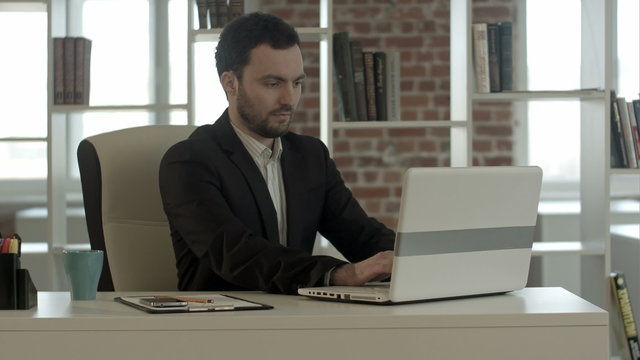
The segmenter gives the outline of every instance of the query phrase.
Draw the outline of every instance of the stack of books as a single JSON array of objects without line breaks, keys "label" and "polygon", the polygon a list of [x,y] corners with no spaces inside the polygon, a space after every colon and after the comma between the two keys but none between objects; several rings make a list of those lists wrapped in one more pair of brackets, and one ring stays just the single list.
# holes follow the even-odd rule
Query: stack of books
[{"label": "stack of books", "polygon": [[81,104],[88,105],[90,93],[90,71],[91,49],[91,40],[81,37],[66,37],[62,38],[54,38],[54,104]]},{"label": "stack of books", "polygon": [[395,52],[369,51],[364,50],[362,42],[350,40],[349,32],[340,32],[333,35],[334,66],[337,84],[340,107],[340,120],[345,121],[395,121],[400,120],[400,65],[399,53]]},{"label": "stack of books", "polygon": [[244,14],[244,0],[197,0],[196,3],[197,8],[199,29],[208,29],[223,28],[227,23]]},{"label": "stack of books", "polygon": [[640,168],[640,100],[626,101],[625,97],[616,97],[616,93],[612,91],[611,98],[611,168]]},{"label": "stack of books", "polygon": [[485,93],[507,91],[513,90],[513,67],[512,44],[512,22],[502,22],[500,23],[481,23],[473,24],[473,38],[474,64],[476,79],[476,91],[479,93]]}]

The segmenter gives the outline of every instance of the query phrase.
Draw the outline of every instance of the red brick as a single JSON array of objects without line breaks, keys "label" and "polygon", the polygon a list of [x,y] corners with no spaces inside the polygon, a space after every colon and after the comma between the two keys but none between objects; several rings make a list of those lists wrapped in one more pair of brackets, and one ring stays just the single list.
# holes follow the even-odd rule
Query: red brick
[{"label": "red brick", "polygon": [[430,102],[428,97],[424,95],[410,95],[408,96],[402,96],[401,99],[401,103],[400,101],[402,107],[409,106],[421,107],[429,105],[432,102]]},{"label": "red brick", "polygon": [[408,36],[406,37],[391,37],[385,40],[385,46],[389,47],[398,48],[419,48],[423,46],[423,36]]},{"label": "red brick", "polygon": [[389,136],[393,138],[404,137],[422,137],[426,136],[426,129],[422,128],[397,128],[393,129],[388,129]]},{"label": "red brick", "polygon": [[513,130],[511,126],[495,126],[488,125],[484,126],[475,126],[475,133],[479,135],[505,136],[509,136],[513,134]]}]

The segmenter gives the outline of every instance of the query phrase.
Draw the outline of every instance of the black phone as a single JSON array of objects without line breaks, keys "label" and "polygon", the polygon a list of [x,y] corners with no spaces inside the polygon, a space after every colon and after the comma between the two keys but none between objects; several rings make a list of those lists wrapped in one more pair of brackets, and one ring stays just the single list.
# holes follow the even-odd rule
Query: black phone
[{"label": "black phone", "polygon": [[168,298],[161,298],[150,297],[146,298],[140,298],[140,303],[149,306],[158,308],[171,307],[186,307],[188,304],[188,302],[176,299]]}]

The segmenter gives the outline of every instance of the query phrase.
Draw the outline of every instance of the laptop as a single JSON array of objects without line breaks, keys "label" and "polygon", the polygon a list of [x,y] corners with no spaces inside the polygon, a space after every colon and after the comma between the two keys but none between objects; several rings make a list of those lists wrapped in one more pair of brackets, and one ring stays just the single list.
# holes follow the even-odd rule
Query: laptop
[{"label": "laptop", "polygon": [[518,167],[409,168],[403,176],[403,187],[396,235],[394,261],[390,282],[383,284],[369,284],[362,286],[339,286],[299,288],[299,294],[310,297],[331,300],[385,304],[401,303],[502,293],[524,288],[527,282],[543,171],[536,166]]}]

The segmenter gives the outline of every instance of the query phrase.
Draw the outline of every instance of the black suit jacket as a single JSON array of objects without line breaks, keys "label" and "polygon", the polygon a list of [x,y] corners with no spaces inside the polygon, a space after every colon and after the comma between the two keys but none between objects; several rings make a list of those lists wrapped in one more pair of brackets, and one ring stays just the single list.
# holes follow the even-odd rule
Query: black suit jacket
[{"label": "black suit jacket", "polygon": [[334,245],[349,261],[356,262],[367,258],[380,251],[393,249],[394,233],[376,220],[368,217],[345,185],[325,145],[316,138],[289,133],[282,137],[283,151],[281,161],[286,198],[287,222],[287,247],[280,246],[276,213],[265,182],[255,163],[233,130],[226,111],[214,124],[199,127],[188,139],[171,147],[163,157],[160,167],[160,188],[165,212],[170,224],[181,290],[225,290],[246,289],[295,294],[298,287],[322,285],[325,272],[344,262],[328,256],[311,256],[313,245],[318,231]]}]

